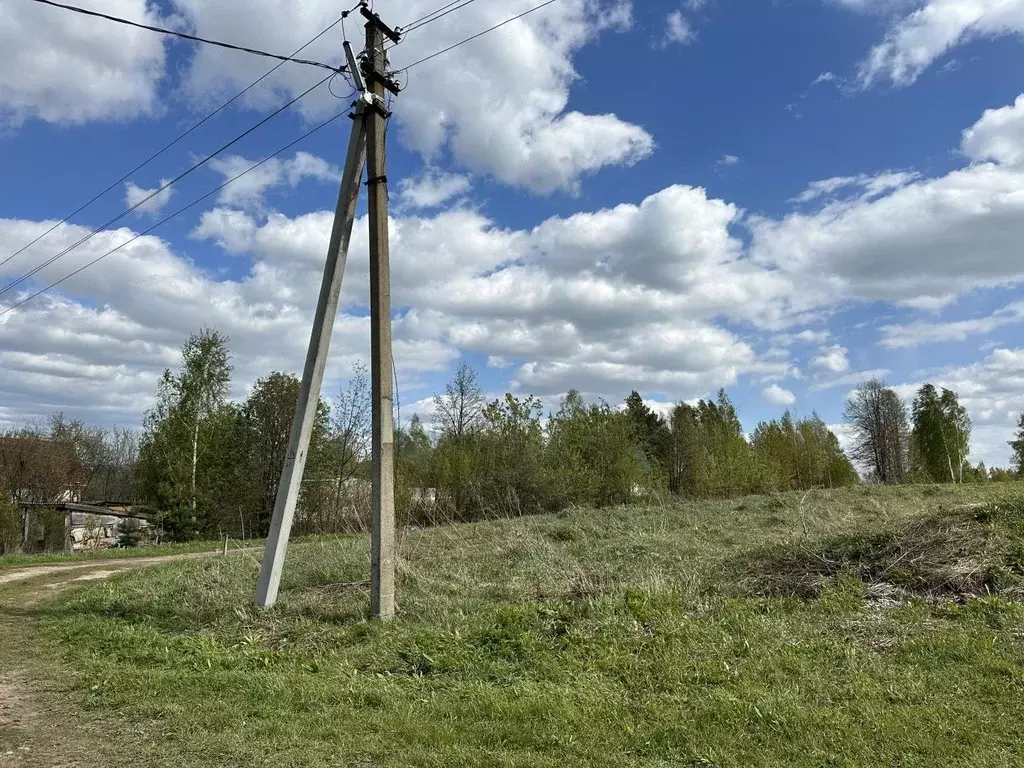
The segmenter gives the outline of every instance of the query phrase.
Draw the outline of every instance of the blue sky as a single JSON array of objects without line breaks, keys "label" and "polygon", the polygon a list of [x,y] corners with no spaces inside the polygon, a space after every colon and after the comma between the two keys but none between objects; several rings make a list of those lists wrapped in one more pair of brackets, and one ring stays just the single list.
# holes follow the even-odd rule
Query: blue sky
[{"label": "blue sky", "polygon": [[[1013,423],[1024,408],[1024,350],[1021,346],[1024,210],[1024,48],[1024,0],[781,0],[777,2],[562,0],[409,72],[407,89],[395,100],[389,140],[396,353],[404,415],[429,413],[429,401],[462,359],[476,365],[489,392],[536,393],[552,406],[570,386],[616,403],[634,389],[661,406],[728,388],[748,429],[788,407],[838,423],[846,393],[863,377],[877,372],[909,398],[923,380],[956,388],[975,419],[974,458],[1004,465]],[[216,326],[232,338],[237,397],[262,373],[301,368],[348,129],[342,118],[209,200],[41,297],[0,317],[0,421],[13,425],[58,409],[97,423],[135,425],[184,338],[201,325]],[[21,0],[10,0],[0,25],[0,262],[268,69],[268,60],[183,43]],[[135,189],[152,190],[323,77],[321,71],[288,63],[242,99],[96,203],[0,269],[4,286],[125,209]],[[325,0],[253,3],[236,0],[82,0],[86,7],[287,54],[331,23],[341,10]],[[0,296],[0,309],[110,249],[302,134],[347,104],[321,88],[155,200],[39,273],[40,280]],[[331,396],[368,351],[365,219],[357,227],[324,396]],[[410,34],[390,55],[398,68],[534,5],[530,0],[480,0]],[[437,0],[376,0],[376,10],[397,25],[434,10]],[[302,54],[337,62],[343,33],[339,25]],[[360,49],[361,27],[353,15],[344,30]]]}]

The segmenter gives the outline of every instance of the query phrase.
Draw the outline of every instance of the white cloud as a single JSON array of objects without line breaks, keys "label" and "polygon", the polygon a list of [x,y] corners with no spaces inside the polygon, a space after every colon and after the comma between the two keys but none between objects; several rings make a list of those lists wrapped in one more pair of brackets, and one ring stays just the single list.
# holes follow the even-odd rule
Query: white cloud
[{"label": "white cloud", "polygon": [[[873,48],[859,67],[859,82],[865,87],[883,78],[889,79],[894,85],[905,86],[914,82],[932,63],[955,47],[975,39],[1024,34],[1024,0],[927,0],[912,12],[894,22],[882,42]],[[852,7],[878,6],[879,2],[860,2],[848,0],[845,4]]]},{"label": "white cloud", "polygon": [[833,82],[837,79],[835,75],[830,71],[825,71],[820,74],[815,79],[811,84],[813,86],[821,84]]},{"label": "white cloud", "polygon": [[839,374],[847,371],[850,367],[847,348],[837,344],[829,347],[824,347],[820,349],[819,354],[812,359],[810,364],[812,368],[825,374]]},{"label": "white cloud", "polygon": [[870,369],[868,370],[858,371],[831,378],[824,378],[816,380],[811,387],[811,391],[820,391],[840,387],[852,387],[860,384],[865,381],[874,378],[882,379],[891,372],[887,369]]},{"label": "white cloud", "polygon": [[964,154],[976,162],[991,161],[1010,166],[1019,166],[1024,164],[1024,94],[1018,96],[1014,104],[997,109],[986,110],[981,119],[963,133],[962,147]]},{"label": "white cloud", "polygon": [[[750,256],[759,264],[774,266],[801,284],[804,298],[816,295],[817,304],[846,300],[880,300],[902,305],[938,308],[973,290],[1024,280],[1024,262],[1020,261],[1016,244],[1024,240],[1024,170],[995,163],[978,163],[933,179],[889,173],[856,182],[869,193],[844,200],[831,200],[812,213],[793,213],[778,221],[752,215],[749,222],[754,237]],[[815,183],[800,199],[809,200],[845,184],[847,179]]]},{"label": "white cloud", "polygon": [[401,206],[410,209],[427,209],[436,208],[455,198],[465,195],[471,189],[471,182],[468,176],[443,172],[435,169],[429,169],[419,177],[403,179],[400,183],[398,201]]},{"label": "white cloud", "polygon": [[170,179],[161,179],[156,187],[151,189],[142,188],[131,182],[126,182],[125,199],[126,207],[131,208],[137,205],[136,212],[157,215],[169,202],[174,191],[172,186],[157,192],[163,187],[169,183]]},{"label": "white cloud", "polygon": [[[697,187],[674,185],[636,202],[546,220],[530,228],[506,229],[479,211],[461,207],[423,215],[399,213],[391,221],[394,308],[399,369],[437,370],[461,352],[512,362],[510,386],[552,398],[573,387],[616,402],[629,389],[689,400],[746,378],[762,387],[798,374],[785,346],[833,342],[821,325],[835,308],[860,301],[926,305],[950,300],[980,287],[1024,281],[1018,246],[1024,239],[1024,172],[998,163],[978,162],[935,179],[858,181],[853,199],[820,202],[815,210],[774,219],[753,216]],[[221,325],[247,357],[241,375],[300,366],[330,229],[331,211],[321,210],[295,216],[223,205],[203,214],[193,236],[210,239],[248,263],[243,278],[214,280],[156,238],[143,239],[62,286],[74,300],[53,296],[5,316],[0,352],[13,354],[0,364],[24,371],[31,387],[23,388],[16,372],[0,378],[0,388],[14,387],[10,408],[62,406],[95,397],[96,409],[128,410],[115,396],[143,403],[152,391],[153,377],[188,333],[200,324]],[[351,359],[364,343],[367,259],[352,258],[346,271],[338,353]],[[844,346],[818,349],[809,383],[814,391],[854,384],[885,371],[852,371]],[[120,230],[103,234],[38,276],[53,280],[133,234]],[[47,223],[0,220],[0,252],[15,250],[45,228]],[[137,342],[146,379],[118,357],[121,338]],[[309,163],[279,168],[279,183],[307,176]],[[358,219],[351,251],[367,252],[366,220]],[[66,226],[54,233],[52,247],[72,241],[80,229]],[[77,367],[88,381],[80,393],[74,385]],[[14,261],[0,275],[16,276]],[[749,247],[738,228],[750,228]]]},{"label": "white cloud", "polygon": [[729,154],[724,154],[720,159],[715,162],[715,166],[719,168],[733,166],[740,164],[743,161],[738,156]]},{"label": "white cloud", "polygon": [[862,200],[869,200],[905,186],[920,177],[916,172],[900,171],[890,171],[872,176],[861,174],[856,176],[836,177],[811,182],[806,190],[788,201],[791,202],[804,203],[831,196],[840,190],[852,188],[862,190],[856,197]]},{"label": "white cloud", "polygon": [[788,406],[795,404],[796,400],[794,393],[775,384],[773,384],[762,391],[761,397],[765,402],[773,405]]},{"label": "white cloud", "polygon": [[[300,151],[291,159],[272,158],[220,191],[217,202],[223,205],[261,208],[264,204],[264,196],[268,190],[282,184],[286,184],[293,188],[306,179],[328,182],[336,182],[340,179],[341,171],[320,157]],[[256,162],[235,154],[210,160],[209,167],[229,180],[254,165]]]},{"label": "white cloud", "polygon": [[901,325],[887,325],[880,328],[882,333],[881,346],[892,349],[910,348],[925,344],[964,341],[971,335],[984,334],[1008,325],[1024,322],[1024,302],[1014,302],[986,316],[965,320],[942,323],[913,322]]},{"label": "white cloud", "polygon": [[661,42],[662,47],[672,44],[687,44],[696,39],[696,33],[690,21],[683,15],[681,11],[676,10],[669,13],[665,20],[665,34]]},{"label": "white cloud", "polygon": [[[393,121],[397,139],[429,161],[445,155],[463,169],[542,194],[561,190],[575,192],[582,177],[608,166],[629,166],[651,155],[655,141],[647,131],[614,115],[567,111],[570,89],[578,77],[572,62],[578,50],[604,32],[625,29],[631,24],[631,4],[623,0],[563,0],[411,70]],[[249,0],[175,0],[175,6],[203,35],[245,40],[251,45],[269,50],[292,50],[297,40],[310,39],[338,17],[339,7],[329,0],[276,0],[260,4],[260,14],[252,14]],[[403,43],[389,51],[392,67],[398,69],[534,6],[533,0],[511,0],[501,3],[476,3],[408,35]],[[188,75],[188,88],[199,98],[248,84],[266,69],[263,62],[206,47],[197,51]],[[274,74],[273,87],[253,89],[248,104],[265,106],[306,89],[322,75],[293,66]],[[396,0],[386,8],[386,19],[398,26],[436,9],[435,0]],[[341,54],[336,33],[311,45],[302,55],[337,62]],[[300,103],[307,116],[336,111],[338,102],[323,89]]]},{"label": "white cloud", "polygon": [[[148,31],[130,28],[31,2],[6,2],[0,17],[0,119],[18,122],[32,117],[55,123],[81,123],[93,120],[127,119],[154,113],[157,108],[157,86],[164,72],[165,60],[163,38]],[[143,0],[105,0],[101,9],[108,13],[147,23],[160,23],[159,15]]]}]

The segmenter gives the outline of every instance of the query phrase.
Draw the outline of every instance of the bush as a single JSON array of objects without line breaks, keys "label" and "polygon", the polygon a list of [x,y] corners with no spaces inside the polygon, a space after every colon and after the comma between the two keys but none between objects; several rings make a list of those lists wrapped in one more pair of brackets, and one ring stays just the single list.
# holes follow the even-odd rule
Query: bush
[{"label": "bush", "polygon": [[555,501],[550,475],[546,470],[545,447],[540,423],[541,405],[534,397],[519,399],[507,393],[504,400],[495,400],[484,409],[480,427],[466,434],[442,438],[434,454],[434,481],[439,493],[439,519],[469,520],[487,517],[506,517],[544,512],[552,508]]},{"label": "bush", "polygon": [[600,506],[627,503],[638,494],[650,490],[655,482],[642,451],[635,441],[632,428],[625,414],[613,410],[606,404],[585,406],[577,392],[570,392],[565,398],[559,411],[549,422],[548,460],[554,493],[560,505],[574,504]]},{"label": "bush", "polygon": [[138,520],[127,518],[122,520],[118,526],[118,533],[117,546],[125,548],[133,548],[139,546],[146,539],[146,534]]}]

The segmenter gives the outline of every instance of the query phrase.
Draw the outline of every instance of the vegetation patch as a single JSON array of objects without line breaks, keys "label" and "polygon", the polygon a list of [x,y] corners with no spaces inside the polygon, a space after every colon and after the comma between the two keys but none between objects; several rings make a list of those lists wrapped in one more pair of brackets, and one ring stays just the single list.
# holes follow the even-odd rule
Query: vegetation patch
[{"label": "vegetation patch", "polygon": [[867,583],[870,595],[891,599],[897,593],[956,600],[985,595],[1001,595],[1019,600],[1024,594],[1024,501],[997,503],[984,503],[951,508],[874,532],[843,533],[812,541],[800,541],[765,547],[731,563],[743,573],[740,583],[742,593],[761,596],[819,597],[824,586],[835,583],[840,576],[852,576]]}]

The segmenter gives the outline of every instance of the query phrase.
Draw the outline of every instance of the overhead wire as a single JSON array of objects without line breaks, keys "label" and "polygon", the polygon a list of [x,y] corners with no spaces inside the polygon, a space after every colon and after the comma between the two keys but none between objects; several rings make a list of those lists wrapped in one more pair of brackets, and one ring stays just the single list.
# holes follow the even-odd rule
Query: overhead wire
[{"label": "overhead wire", "polygon": [[[455,0],[455,3],[449,3],[449,5],[439,10],[444,12],[416,24],[400,30],[400,33],[404,36],[446,16],[471,4],[477,0]],[[387,51],[400,44],[395,41],[383,49]]]},{"label": "overhead wire", "polygon": [[[143,161],[72,212],[64,217],[16,251],[0,261],[0,268],[42,239],[129,178],[192,133],[279,69],[292,57],[279,62],[265,73]],[[341,22],[344,36],[344,19],[360,6],[358,3],[292,53],[293,57],[320,38]],[[347,65],[338,69],[336,74],[347,70]]]},{"label": "overhead wire", "polygon": [[497,24],[423,58],[418,60],[407,66],[394,71],[392,74],[406,72],[414,67],[433,59],[500,28],[552,4],[558,0],[547,0],[547,1],[530,9]]},{"label": "overhead wire", "polygon": [[0,289],[0,297],[18,285],[29,279],[41,270],[55,262],[102,231],[114,224],[201,167],[293,105],[334,76],[328,75],[279,108],[215,151],[209,154],[172,179],[155,190],[124,211],[93,230],[74,243],[15,280]]},{"label": "overhead wire", "polygon": [[475,1],[476,0],[454,0],[446,5],[398,29],[402,34],[406,34],[420,27],[430,23],[458,9]]},{"label": "overhead wire", "polygon": [[329,64],[313,60],[296,58],[268,52],[262,50],[197,36],[182,32],[161,27],[150,25],[95,11],[50,0],[32,0],[35,2],[89,16],[100,18],[121,24],[151,31],[192,41],[279,60],[283,62],[292,62],[336,71],[337,68]]},{"label": "overhead wire", "polygon": [[346,108],[312,128],[297,138],[206,193],[120,244],[61,278],[21,300],[0,312],[0,318],[82,272],[100,261],[150,233],[160,226],[187,211],[284,152],[288,150],[348,112]]}]

